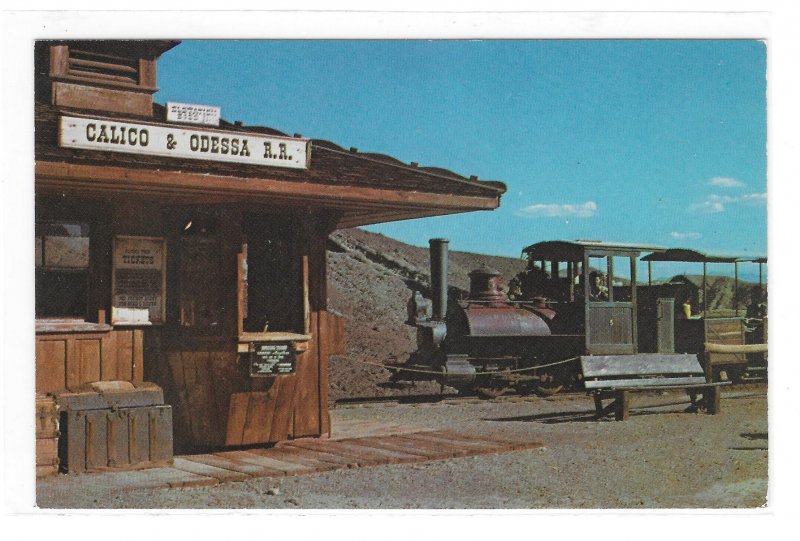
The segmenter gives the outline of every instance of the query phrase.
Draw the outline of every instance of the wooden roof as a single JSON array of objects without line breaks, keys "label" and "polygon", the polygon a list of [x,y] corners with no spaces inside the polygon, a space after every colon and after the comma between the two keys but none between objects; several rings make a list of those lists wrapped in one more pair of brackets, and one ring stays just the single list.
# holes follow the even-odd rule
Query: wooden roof
[{"label": "wooden roof", "polygon": [[607,242],[596,240],[584,240],[568,241],[558,240],[556,241],[545,241],[530,245],[523,249],[523,253],[527,254],[529,258],[536,259],[569,261],[567,260],[581,260],[585,253],[599,253],[629,255],[637,255],[644,251],[654,252],[664,250],[656,246]]},{"label": "wooden roof", "polygon": [[744,256],[713,254],[685,248],[672,248],[667,250],[656,253],[651,253],[641,259],[645,261],[678,262],[730,263],[743,262],[767,263],[767,258],[763,256]]},{"label": "wooden roof", "polygon": [[[303,170],[275,167],[238,164],[66,148],[58,146],[58,122],[61,115],[88,114],[92,112],[59,109],[47,103],[37,102],[35,112],[36,192],[71,192],[100,195],[118,193],[186,202],[247,202],[329,210],[338,228],[405,219],[497,208],[506,188],[504,183],[465,177],[445,169],[407,164],[386,155],[348,150],[328,141],[312,139],[309,167]],[[165,107],[155,104],[153,117],[146,118],[99,113],[92,117],[165,125]],[[263,135],[288,135],[269,127],[249,127],[222,121],[219,128],[227,131]]]}]

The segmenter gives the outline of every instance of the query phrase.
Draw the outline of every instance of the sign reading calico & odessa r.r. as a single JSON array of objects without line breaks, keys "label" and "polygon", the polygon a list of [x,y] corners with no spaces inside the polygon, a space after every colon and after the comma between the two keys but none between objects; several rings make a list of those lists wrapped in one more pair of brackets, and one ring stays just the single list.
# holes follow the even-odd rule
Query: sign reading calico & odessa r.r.
[{"label": "sign reading calico & odessa r.r.", "polygon": [[211,161],[234,162],[257,165],[303,169],[307,168],[310,143],[308,139],[273,136],[264,136],[240,132],[230,132],[214,130],[190,129],[161,125],[123,122],[107,119],[62,116],[60,120],[59,143],[61,147],[119,152]]}]

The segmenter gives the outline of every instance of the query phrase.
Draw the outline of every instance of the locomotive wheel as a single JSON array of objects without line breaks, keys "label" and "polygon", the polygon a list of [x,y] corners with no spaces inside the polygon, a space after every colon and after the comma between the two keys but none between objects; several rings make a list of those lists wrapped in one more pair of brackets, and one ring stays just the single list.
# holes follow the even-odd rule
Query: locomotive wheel
[{"label": "locomotive wheel", "polygon": [[482,397],[492,399],[497,398],[506,394],[513,391],[514,389],[507,387],[479,387],[474,389],[477,394]]},{"label": "locomotive wheel", "polygon": [[564,385],[563,381],[557,375],[545,373],[541,375],[541,379],[534,385],[534,391],[540,396],[552,396],[558,393],[563,389]]},{"label": "locomotive wheel", "polygon": [[535,391],[538,395],[543,396],[552,396],[560,392],[563,388],[563,384],[555,382],[551,382],[549,383],[540,383],[535,386]]}]

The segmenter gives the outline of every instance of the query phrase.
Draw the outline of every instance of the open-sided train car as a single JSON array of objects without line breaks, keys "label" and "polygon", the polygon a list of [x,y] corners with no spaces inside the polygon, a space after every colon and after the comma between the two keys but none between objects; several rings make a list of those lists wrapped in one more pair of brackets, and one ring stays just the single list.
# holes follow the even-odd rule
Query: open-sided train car
[{"label": "open-sided train car", "polygon": [[[630,356],[630,362],[661,360],[667,364],[675,355],[694,354],[708,366],[729,359],[730,353],[708,352],[706,344],[716,336],[724,334],[726,346],[744,347],[745,334],[734,340],[727,329],[730,324],[744,325],[744,318],[707,318],[705,312],[684,317],[684,311],[675,309],[676,303],[687,304],[686,290],[671,284],[653,284],[651,275],[646,286],[637,280],[637,260],[643,252],[647,261],[668,261],[678,253],[655,246],[611,243],[596,241],[549,241],[533,244],[522,250],[529,260],[527,269],[509,281],[506,294],[503,290],[500,272],[485,266],[470,272],[470,290],[467,298],[447,303],[447,240],[434,238],[431,242],[431,303],[423,302],[417,291],[410,304],[410,321],[418,330],[418,348],[403,370],[397,371],[394,380],[432,378],[461,390],[478,390],[486,394],[497,394],[509,389],[551,394],[565,387],[580,387],[579,359],[583,356],[599,355]],[[690,334],[695,329],[702,329],[699,335]]]},{"label": "open-sided train car", "polygon": [[[745,379],[765,379],[767,374],[767,302],[766,287],[763,280],[763,266],[768,262],[766,257],[742,257],[710,254],[683,248],[675,248],[649,254],[642,258],[648,265],[648,284],[637,288],[640,292],[640,327],[646,333],[640,333],[640,341],[657,341],[649,345],[660,351],[679,351],[696,353],[701,356],[709,379],[739,382]],[[734,265],[734,284],[731,298],[712,305],[710,295],[713,281],[707,270],[710,264]],[[674,262],[702,264],[702,275],[687,276],[679,275],[665,282],[653,283],[652,268],[655,262]],[[744,286],[739,281],[739,270],[742,263],[758,264],[759,284]],[[656,329],[655,335],[646,331],[652,328]]]}]

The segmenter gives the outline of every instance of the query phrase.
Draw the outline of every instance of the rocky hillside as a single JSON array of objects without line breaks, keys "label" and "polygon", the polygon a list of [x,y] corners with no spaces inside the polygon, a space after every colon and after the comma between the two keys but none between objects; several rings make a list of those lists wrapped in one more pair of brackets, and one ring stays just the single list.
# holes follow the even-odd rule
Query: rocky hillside
[{"label": "rocky hillside", "polygon": [[[415,247],[385,236],[358,229],[337,231],[330,237],[328,245],[328,277],[329,307],[346,318],[347,355],[333,357],[330,362],[330,399],[347,397],[426,393],[439,392],[439,386],[431,383],[419,383],[414,387],[398,387],[388,383],[391,372],[374,364],[404,363],[416,348],[416,334],[414,328],[406,324],[408,300],[416,289],[430,299],[429,254],[427,248]],[[491,256],[450,250],[448,271],[451,300],[466,295],[469,285],[468,273],[483,264],[496,268],[502,273],[506,281],[524,269],[526,264],[523,259]],[[731,306],[734,282],[732,278],[711,276],[708,282],[710,309]],[[748,300],[753,284],[740,281],[740,298]],[[701,284],[701,277],[689,276],[694,283]]]}]

